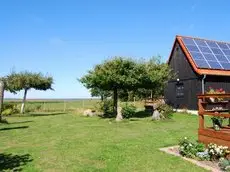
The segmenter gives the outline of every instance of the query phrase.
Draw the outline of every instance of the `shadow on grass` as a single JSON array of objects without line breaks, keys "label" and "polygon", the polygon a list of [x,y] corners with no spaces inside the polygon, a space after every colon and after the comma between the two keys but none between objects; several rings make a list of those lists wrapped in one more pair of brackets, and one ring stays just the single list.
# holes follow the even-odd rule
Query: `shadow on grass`
[{"label": "shadow on grass", "polygon": [[[138,111],[134,114],[133,114],[131,118],[142,118],[151,117],[152,116],[152,112],[142,111]],[[106,114],[108,115],[103,114],[105,115],[97,115],[101,118],[108,119],[116,118],[117,117],[112,114]],[[132,119],[133,121],[138,119]]]},{"label": "shadow on grass", "polygon": [[51,112],[53,113],[46,112],[48,113],[43,112],[45,113],[31,113],[27,115],[30,116],[49,116],[62,115],[67,113],[61,112]]},{"label": "shadow on grass", "polygon": [[0,171],[22,171],[22,166],[23,166],[32,161],[33,161],[33,160],[29,154],[19,155],[7,154],[1,153],[0,156]]},{"label": "shadow on grass", "polygon": [[31,120],[27,120],[29,121],[24,121],[12,122],[8,124],[20,124],[25,123],[34,122]]},{"label": "shadow on grass", "polygon": [[137,112],[131,117],[136,118],[144,118],[152,116],[152,112],[143,111],[139,111]]},{"label": "shadow on grass", "polygon": [[30,126],[21,126],[19,127],[13,127],[1,128],[0,131],[3,131],[17,129],[25,129],[29,127]]}]

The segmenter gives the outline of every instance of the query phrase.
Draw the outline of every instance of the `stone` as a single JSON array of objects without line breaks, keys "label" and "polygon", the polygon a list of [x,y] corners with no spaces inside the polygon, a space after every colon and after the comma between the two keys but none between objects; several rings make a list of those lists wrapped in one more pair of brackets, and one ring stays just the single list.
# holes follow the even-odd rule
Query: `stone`
[{"label": "stone", "polygon": [[88,109],[84,111],[83,114],[84,116],[88,116],[91,117],[96,115],[96,112],[94,110]]},{"label": "stone", "polygon": [[154,110],[153,114],[152,115],[152,120],[160,120],[160,116],[161,116],[160,112],[158,110]]}]

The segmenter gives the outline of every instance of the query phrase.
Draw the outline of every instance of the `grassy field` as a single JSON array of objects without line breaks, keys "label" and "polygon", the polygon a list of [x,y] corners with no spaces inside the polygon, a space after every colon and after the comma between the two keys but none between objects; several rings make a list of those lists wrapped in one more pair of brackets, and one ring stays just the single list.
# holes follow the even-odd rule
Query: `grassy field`
[{"label": "grassy field", "polygon": [[191,116],[183,114],[175,114],[172,120],[155,122],[149,120],[151,118],[134,118],[128,121],[117,123],[110,119],[103,119],[96,117],[88,118],[72,114],[55,114],[49,115],[28,117],[8,117],[9,124],[0,124],[0,171],[18,169],[34,172],[37,171],[85,171],[106,171],[110,172],[123,171],[154,171],[158,172],[165,171],[169,172],[174,171],[180,172],[189,171],[199,172],[204,170],[196,166],[177,157],[172,156],[159,151],[159,148],[177,144],[180,138],[186,136],[196,141],[197,135],[197,126],[198,128],[197,116]]},{"label": "grassy field", "polygon": [[[87,99],[69,100],[70,99],[64,100],[49,100],[45,99],[43,100],[27,100],[26,105],[26,109],[29,108],[35,109],[38,107],[39,107],[39,111],[48,112],[62,112],[67,111],[71,112],[72,111],[76,111],[80,109],[90,109],[88,108],[95,109],[100,101],[99,99]],[[7,103],[20,104],[21,102],[21,100],[9,100],[9,99],[4,101]],[[144,102],[131,102],[134,103],[136,107],[141,108],[145,107],[144,106]]]}]

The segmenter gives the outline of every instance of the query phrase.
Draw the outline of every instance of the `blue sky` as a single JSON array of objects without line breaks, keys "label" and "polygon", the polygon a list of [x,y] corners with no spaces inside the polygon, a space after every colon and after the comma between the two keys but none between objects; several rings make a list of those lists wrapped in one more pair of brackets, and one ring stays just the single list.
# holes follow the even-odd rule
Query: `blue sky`
[{"label": "blue sky", "polygon": [[[192,0],[188,1],[176,0],[172,1],[166,0],[157,1],[149,0],[110,0],[48,0],[6,0],[0,2],[0,57],[1,61],[0,76],[4,76],[12,71],[20,71],[25,70],[46,73],[53,76],[55,81],[54,87],[55,91],[51,91],[43,92],[31,90],[28,94],[28,98],[85,98],[90,97],[89,93],[76,79],[83,75],[96,64],[114,56],[123,56],[137,58],[147,58],[157,55],[161,55],[165,61],[167,59],[176,35],[185,35],[217,40],[230,41],[230,13],[229,11],[230,1],[224,0],[215,1],[205,0]],[[6,92],[5,97],[12,98],[22,97],[22,93],[15,95]]]}]

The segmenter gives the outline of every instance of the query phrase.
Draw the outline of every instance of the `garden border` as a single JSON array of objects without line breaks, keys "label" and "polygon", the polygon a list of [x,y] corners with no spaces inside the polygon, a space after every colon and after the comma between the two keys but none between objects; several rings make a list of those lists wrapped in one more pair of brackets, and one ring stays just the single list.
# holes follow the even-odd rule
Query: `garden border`
[{"label": "garden border", "polygon": [[207,170],[214,172],[220,172],[222,171],[218,168],[211,167],[206,164],[202,163],[202,161],[200,161],[193,159],[184,157],[172,150],[176,148],[178,149],[180,147],[177,145],[175,146],[160,148],[159,150],[168,154],[175,155],[173,156],[181,157],[181,158],[194,164]]}]

